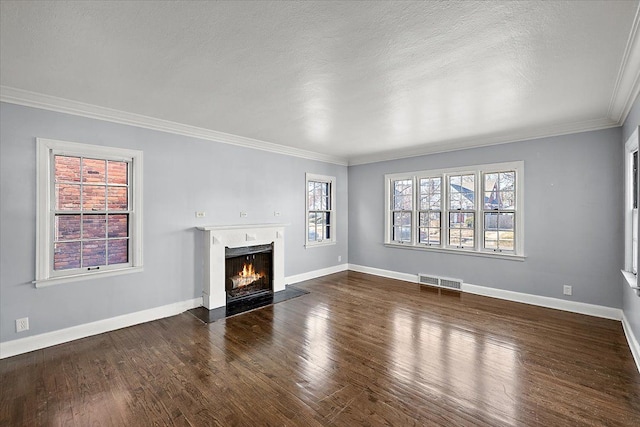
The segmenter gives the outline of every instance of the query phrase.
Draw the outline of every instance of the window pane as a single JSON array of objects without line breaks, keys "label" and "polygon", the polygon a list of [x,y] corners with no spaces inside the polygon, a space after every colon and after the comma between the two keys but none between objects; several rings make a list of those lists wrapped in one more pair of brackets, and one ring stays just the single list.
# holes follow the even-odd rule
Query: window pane
[{"label": "window pane", "polygon": [[393,239],[394,241],[398,241],[409,242],[411,239],[411,228],[409,227],[399,226],[397,227],[393,227]]},{"label": "window pane", "polygon": [[429,228],[425,227],[420,229],[420,243],[427,244],[431,244],[440,245],[440,228]]},{"label": "window pane", "polygon": [[419,208],[422,210],[428,210],[429,208],[429,196],[424,196],[424,195],[420,197]]},{"label": "window pane", "polygon": [[80,268],[80,254],[81,242],[69,242],[65,243],[54,243],[54,271],[71,269]]},{"label": "window pane", "polygon": [[449,245],[460,246],[461,246],[460,231],[459,229],[451,229],[449,233]]},{"label": "window pane", "polygon": [[412,180],[399,180],[393,182],[393,210],[412,210]]},{"label": "window pane", "polygon": [[128,239],[119,239],[115,240],[108,240],[108,264],[117,264],[128,263]]},{"label": "window pane", "polygon": [[634,208],[632,211],[632,254],[632,272],[637,274],[638,250],[638,208]]},{"label": "window pane", "polygon": [[128,184],[128,164],[125,162],[108,161],[108,183],[113,184]]},{"label": "window pane", "polygon": [[474,225],[474,213],[449,213],[449,228],[469,228],[473,229]]},{"label": "window pane", "polygon": [[474,175],[462,175],[462,186],[460,191],[461,197],[460,199],[461,203],[462,209],[474,209],[474,192],[475,194],[474,179],[475,179]]},{"label": "window pane", "polygon": [[464,229],[460,229],[460,235],[461,245],[466,247],[470,247],[474,246],[474,229],[472,228],[468,228]]},{"label": "window pane", "polygon": [[55,215],[55,240],[57,241],[72,240],[80,238],[80,215]]},{"label": "window pane", "polygon": [[504,250],[514,250],[514,231],[504,231],[500,230],[498,233],[498,243],[499,249]]},{"label": "window pane", "polygon": [[633,152],[633,156],[632,175],[633,173],[632,182],[633,202],[632,206],[634,209],[638,209],[638,151]]},{"label": "window pane", "polygon": [[83,210],[86,210],[90,211],[95,210],[99,210],[103,211],[106,210],[106,194],[105,196],[106,186],[88,186],[84,185],[83,188]]},{"label": "window pane", "polygon": [[309,212],[308,225],[308,241],[315,241],[317,240],[316,227],[316,220],[317,214],[313,212]]},{"label": "window pane", "polygon": [[55,209],[61,211],[75,210],[76,211],[80,211],[80,186],[71,184],[55,184]]},{"label": "window pane", "polygon": [[484,174],[484,191],[492,191],[495,187],[495,190],[498,190],[498,178],[499,174],[497,173],[486,173],[488,174]]},{"label": "window pane", "polygon": [[507,172],[499,172],[499,189],[502,191],[508,190],[513,191],[515,188],[515,171],[511,171]]},{"label": "window pane", "polygon": [[123,237],[128,237],[128,221],[129,215],[125,214],[119,214],[115,215],[108,215],[108,238]]},{"label": "window pane", "polygon": [[82,239],[102,239],[106,237],[106,215],[90,215],[84,214],[82,220]]},{"label": "window pane", "polygon": [[442,178],[421,178],[420,181],[420,209],[424,210],[431,209],[440,209],[441,180]]},{"label": "window pane", "polygon": [[514,214],[512,213],[501,213],[499,214],[498,223],[498,228],[501,230],[513,230],[514,228]]},{"label": "window pane", "polygon": [[498,236],[498,232],[496,231],[486,231],[485,229],[484,238],[484,247],[487,249],[491,249],[493,250],[498,249],[497,243]]},{"label": "window pane", "polygon": [[485,230],[491,230],[496,231],[498,228],[498,213],[485,213],[484,218],[484,226]]},{"label": "window pane", "polygon": [[501,202],[500,208],[503,209],[515,209],[515,193],[512,191],[504,191],[500,193],[500,204]]},{"label": "window pane", "polygon": [[128,210],[128,187],[118,187],[108,186],[108,210]]},{"label": "window pane", "polygon": [[99,240],[95,241],[86,241],[82,243],[82,267],[86,267],[101,266],[106,265],[106,240]]},{"label": "window pane", "polygon": [[393,225],[411,226],[411,212],[394,212],[393,217]]},{"label": "window pane", "polygon": [[474,201],[475,187],[474,185],[475,175],[463,175],[461,176],[449,176],[449,205],[450,209],[463,209],[468,210],[474,208]]},{"label": "window pane", "polygon": [[106,161],[97,159],[88,159],[84,158],[82,162],[82,181],[85,183],[105,183]]},{"label": "window pane", "polygon": [[55,182],[80,182],[80,158],[78,157],[60,156],[58,155],[54,157]]},{"label": "window pane", "polygon": [[499,209],[500,203],[500,194],[498,191],[494,190],[495,191],[485,192],[484,197],[484,209],[487,210],[495,210]]},{"label": "window pane", "polygon": [[449,202],[450,209],[454,210],[458,210],[462,208],[461,201],[461,195],[458,191],[454,190],[451,190],[451,191],[449,195],[450,204]]},{"label": "window pane", "polygon": [[441,196],[439,193],[431,196],[429,205],[429,209],[434,210],[440,210],[441,208]]}]

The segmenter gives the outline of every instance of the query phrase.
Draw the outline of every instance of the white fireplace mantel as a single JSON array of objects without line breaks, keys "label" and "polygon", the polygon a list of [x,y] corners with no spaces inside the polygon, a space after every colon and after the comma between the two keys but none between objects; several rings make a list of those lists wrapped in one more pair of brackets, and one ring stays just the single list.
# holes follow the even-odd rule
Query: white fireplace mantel
[{"label": "white fireplace mantel", "polygon": [[225,279],[225,247],[241,247],[268,244],[273,243],[273,292],[285,290],[284,275],[284,230],[285,224],[259,224],[247,225],[240,225],[212,226],[197,227],[197,229],[203,231],[205,235],[204,244],[204,265],[203,304],[208,310],[226,306]]}]

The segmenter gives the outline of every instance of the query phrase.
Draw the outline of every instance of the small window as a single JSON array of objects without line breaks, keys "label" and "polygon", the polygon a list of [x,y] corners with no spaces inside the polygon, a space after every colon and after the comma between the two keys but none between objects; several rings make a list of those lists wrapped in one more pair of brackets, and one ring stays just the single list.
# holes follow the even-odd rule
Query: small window
[{"label": "small window", "polygon": [[335,243],[335,237],[336,231],[334,209],[335,211],[335,177],[310,174],[306,174],[306,197],[307,201],[306,208],[306,247]]},{"label": "small window", "polygon": [[36,286],[109,273],[128,271],[141,267],[141,198],[140,189],[142,153],[137,151],[38,139],[38,246]]}]

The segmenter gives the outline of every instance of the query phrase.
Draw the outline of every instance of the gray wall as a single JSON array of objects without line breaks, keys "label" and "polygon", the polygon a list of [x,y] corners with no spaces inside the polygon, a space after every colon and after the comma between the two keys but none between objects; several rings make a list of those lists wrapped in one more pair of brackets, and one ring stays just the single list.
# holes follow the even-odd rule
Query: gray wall
[{"label": "gray wall", "polygon": [[[622,177],[623,157],[620,146],[621,129],[605,130],[548,138],[349,167],[349,262],[354,264],[412,274],[421,272],[463,279],[467,283],[513,291],[620,308],[622,303],[622,291],[619,285],[623,257],[621,208],[623,201]],[[522,262],[454,254],[391,248],[383,246],[384,220],[384,174],[518,160],[525,161],[524,204],[524,236],[526,260]],[[573,296],[567,297],[561,293],[564,284],[573,285]]]},{"label": "gray wall", "polygon": [[[621,280],[622,286],[623,310],[626,318],[637,341],[640,342],[640,298],[634,291],[629,288],[626,281]],[[635,102],[635,103],[624,124],[622,130],[622,139],[621,146],[624,153],[624,145],[633,132],[640,124],[640,97]],[[625,258],[621,258],[623,263]]]},{"label": "gray wall", "polygon": [[[0,342],[8,341],[199,297],[202,291],[200,261],[197,251],[201,242],[194,227],[201,225],[280,222],[290,224],[286,229],[285,275],[290,276],[337,265],[338,255],[347,263],[347,167],[341,166],[91,119],[2,103],[0,111]],[[36,137],[144,150],[144,217],[143,221],[144,269],[142,273],[63,284],[39,289],[34,288],[35,261]],[[338,235],[336,245],[304,249],[305,213],[305,172],[335,176],[337,180]],[[19,334],[15,333],[15,319],[29,316],[31,330]],[[206,211],[207,218],[196,220],[194,211]],[[248,218],[239,218],[240,210],[248,212]],[[281,211],[281,217],[274,217],[273,211]]]}]

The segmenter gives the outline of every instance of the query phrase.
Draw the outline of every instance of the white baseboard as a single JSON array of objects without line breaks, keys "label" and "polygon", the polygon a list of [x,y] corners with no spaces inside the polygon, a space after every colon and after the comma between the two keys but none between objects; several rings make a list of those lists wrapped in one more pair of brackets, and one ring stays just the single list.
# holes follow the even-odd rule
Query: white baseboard
[{"label": "white baseboard", "polygon": [[621,321],[622,316],[622,310],[618,308],[609,307],[548,297],[505,290],[463,283],[462,290],[468,293],[485,296],[549,308],[597,317]]},{"label": "white baseboard", "polygon": [[285,277],[285,284],[293,284],[312,279],[335,273],[344,271],[349,269],[349,264],[344,263],[334,266],[312,271],[291,276]]},{"label": "white baseboard", "polygon": [[625,335],[632,354],[636,364],[637,369],[640,373],[640,345],[636,338],[626,317],[623,312],[622,319],[622,324]]},{"label": "white baseboard", "polygon": [[[464,292],[533,305],[550,308],[598,317],[616,320],[621,320],[622,316],[622,309],[565,300],[523,293],[463,283],[462,290]],[[417,274],[411,274],[392,271],[357,265],[349,264],[349,269],[351,270],[414,283],[418,283],[418,279]]]},{"label": "white baseboard", "polygon": [[353,264],[349,264],[349,270],[364,273],[370,274],[382,277],[390,278],[415,283],[417,283],[417,274],[415,275],[387,270]]},{"label": "white baseboard", "polygon": [[190,309],[202,306],[202,297],[192,299],[115,317],[80,325],[68,328],[0,343],[0,359],[40,349],[91,336],[171,316],[176,315]]}]

